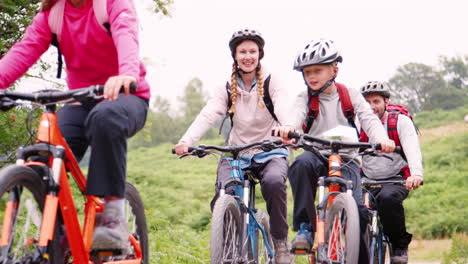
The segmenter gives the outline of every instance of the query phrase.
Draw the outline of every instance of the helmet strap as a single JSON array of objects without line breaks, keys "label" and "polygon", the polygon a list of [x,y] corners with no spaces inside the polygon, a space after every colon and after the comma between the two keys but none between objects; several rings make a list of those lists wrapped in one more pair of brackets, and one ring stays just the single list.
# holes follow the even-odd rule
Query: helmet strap
[{"label": "helmet strap", "polygon": [[[317,96],[325,90],[332,84],[334,83],[336,76],[336,74],[332,79],[328,80],[319,90],[313,91],[309,86],[306,80],[306,82],[305,82],[308,88],[310,96],[315,97],[313,96]],[[304,79],[305,81],[305,78]]]}]

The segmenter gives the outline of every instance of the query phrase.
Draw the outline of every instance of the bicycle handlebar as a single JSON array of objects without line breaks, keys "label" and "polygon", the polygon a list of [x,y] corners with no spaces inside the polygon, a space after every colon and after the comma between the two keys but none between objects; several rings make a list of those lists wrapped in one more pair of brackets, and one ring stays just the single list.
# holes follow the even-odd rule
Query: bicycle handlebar
[{"label": "bicycle handlebar", "polygon": [[[295,132],[288,132],[288,138],[298,140],[303,139],[306,141],[318,143],[325,147],[329,147],[333,149],[348,149],[355,148],[370,149],[381,150],[381,144],[377,144],[358,142],[345,142],[337,140],[329,140],[312,136],[307,134],[303,134]],[[394,152],[401,154],[402,150],[400,146],[396,146]],[[297,146],[300,147],[302,146]]]},{"label": "bicycle handlebar", "polygon": [[[73,99],[81,102],[91,100],[89,99],[95,100],[100,99],[99,95],[103,94],[104,86],[102,85],[93,85],[93,86],[65,91],[59,91],[43,90],[35,93],[15,92],[17,91],[0,90],[0,106],[3,111],[7,110],[16,104],[12,101],[19,100],[24,100],[34,102],[41,104],[56,103],[68,99]],[[130,92],[135,92],[137,89],[136,83],[132,82],[130,86]],[[123,90],[122,86],[121,93]]]},{"label": "bicycle handlebar", "polygon": [[[240,154],[240,152],[256,147],[260,147],[263,151],[267,152],[277,148],[282,147],[282,142],[281,138],[276,140],[265,140],[242,145],[221,146],[213,145],[200,145],[196,147],[189,147],[188,153],[181,155],[181,157],[186,157],[184,156],[191,155],[201,157],[203,157],[211,153],[209,150],[215,150],[219,152],[226,153],[231,153],[235,157]],[[174,147],[172,150],[172,154],[176,154]]]}]

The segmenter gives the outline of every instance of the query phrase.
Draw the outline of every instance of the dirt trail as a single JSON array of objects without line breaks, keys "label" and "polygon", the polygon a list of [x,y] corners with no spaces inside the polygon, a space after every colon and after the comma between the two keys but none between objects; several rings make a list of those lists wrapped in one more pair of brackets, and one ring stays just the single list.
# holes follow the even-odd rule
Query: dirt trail
[{"label": "dirt trail", "polygon": [[425,142],[433,140],[439,137],[446,136],[460,135],[466,133],[468,133],[468,123],[464,122],[457,122],[451,124],[434,128],[426,129],[421,129],[420,131],[421,133],[420,138],[421,142]]}]

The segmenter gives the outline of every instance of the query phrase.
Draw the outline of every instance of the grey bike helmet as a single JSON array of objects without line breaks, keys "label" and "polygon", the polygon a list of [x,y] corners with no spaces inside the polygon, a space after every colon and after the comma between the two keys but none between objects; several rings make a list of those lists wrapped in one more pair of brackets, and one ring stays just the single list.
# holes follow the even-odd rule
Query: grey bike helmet
[{"label": "grey bike helmet", "polygon": [[235,54],[237,46],[245,40],[251,40],[258,44],[259,50],[259,59],[263,58],[264,54],[263,47],[264,49],[265,42],[260,33],[256,30],[245,28],[246,29],[241,29],[234,32],[229,42],[229,46],[231,51],[232,57],[235,58]]},{"label": "grey bike helmet", "polygon": [[294,64],[294,69],[300,71],[307,66],[314,65],[327,64],[335,62],[342,62],[342,57],[339,52],[332,40],[322,39],[314,40],[307,44],[304,49],[300,51],[296,57]]},{"label": "grey bike helmet", "polygon": [[369,94],[376,93],[381,95],[385,97],[386,98],[390,98],[390,89],[388,84],[384,82],[376,81],[369,81],[360,88],[361,92],[363,96],[367,96]]}]

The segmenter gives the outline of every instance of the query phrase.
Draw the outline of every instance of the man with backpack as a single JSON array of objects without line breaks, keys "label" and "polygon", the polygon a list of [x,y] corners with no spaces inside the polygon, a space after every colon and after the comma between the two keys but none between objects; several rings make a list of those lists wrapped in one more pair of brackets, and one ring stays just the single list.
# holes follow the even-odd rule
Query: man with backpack
[{"label": "man with backpack", "polygon": [[[389,86],[385,82],[371,81],[361,87],[361,93],[387,129],[388,133],[390,139],[394,140],[397,146],[401,146],[404,154],[391,153],[387,155],[391,158],[379,156],[363,156],[362,172],[365,176],[374,180],[381,180],[398,177],[406,178],[406,185],[386,185],[381,188],[371,189],[371,193],[377,198],[377,205],[384,231],[389,238],[393,249],[392,263],[407,263],[408,259],[408,246],[413,236],[406,231],[403,201],[408,195],[409,190],[416,189],[422,184],[423,178],[423,174],[422,157],[418,138],[417,131],[406,109],[401,106],[389,104],[390,94]],[[361,132],[361,141],[367,141],[367,137],[364,132]]]},{"label": "man with backpack", "polygon": [[[302,125],[304,132],[314,136],[320,136],[325,132],[338,126],[355,127],[354,120],[356,116],[363,128],[369,135],[372,143],[381,143],[383,152],[393,152],[395,143],[389,139],[383,127],[357,89],[350,89],[341,84],[334,82],[339,70],[338,63],[342,61],[342,56],[332,40],[318,39],[307,44],[298,54],[294,63],[294,69],[301,72],[307,87],[298,97],[288,121],[283,127],[275,128],[275,134],[287,139],[288,132],[294,130]],[[315,195],[319,176],[327,175],[328,161],[319,154],[311,151],[305,151],[298,156],[288,171],[288,176],[291,186],[294,199],[293,224],[294,231],[299,232],[292,242],[292,250],[297,251],[311,251],[316,227],[316,214],[314,206]],[[367,209],[363,206],[359,167],[358,162],[350,162],[341,168],[342,178],[353,181],[353,196],[358,206],[361,227],[365,227],[367,223]],[[368,263],[367,250],[361,237],[359,263]]]}]

